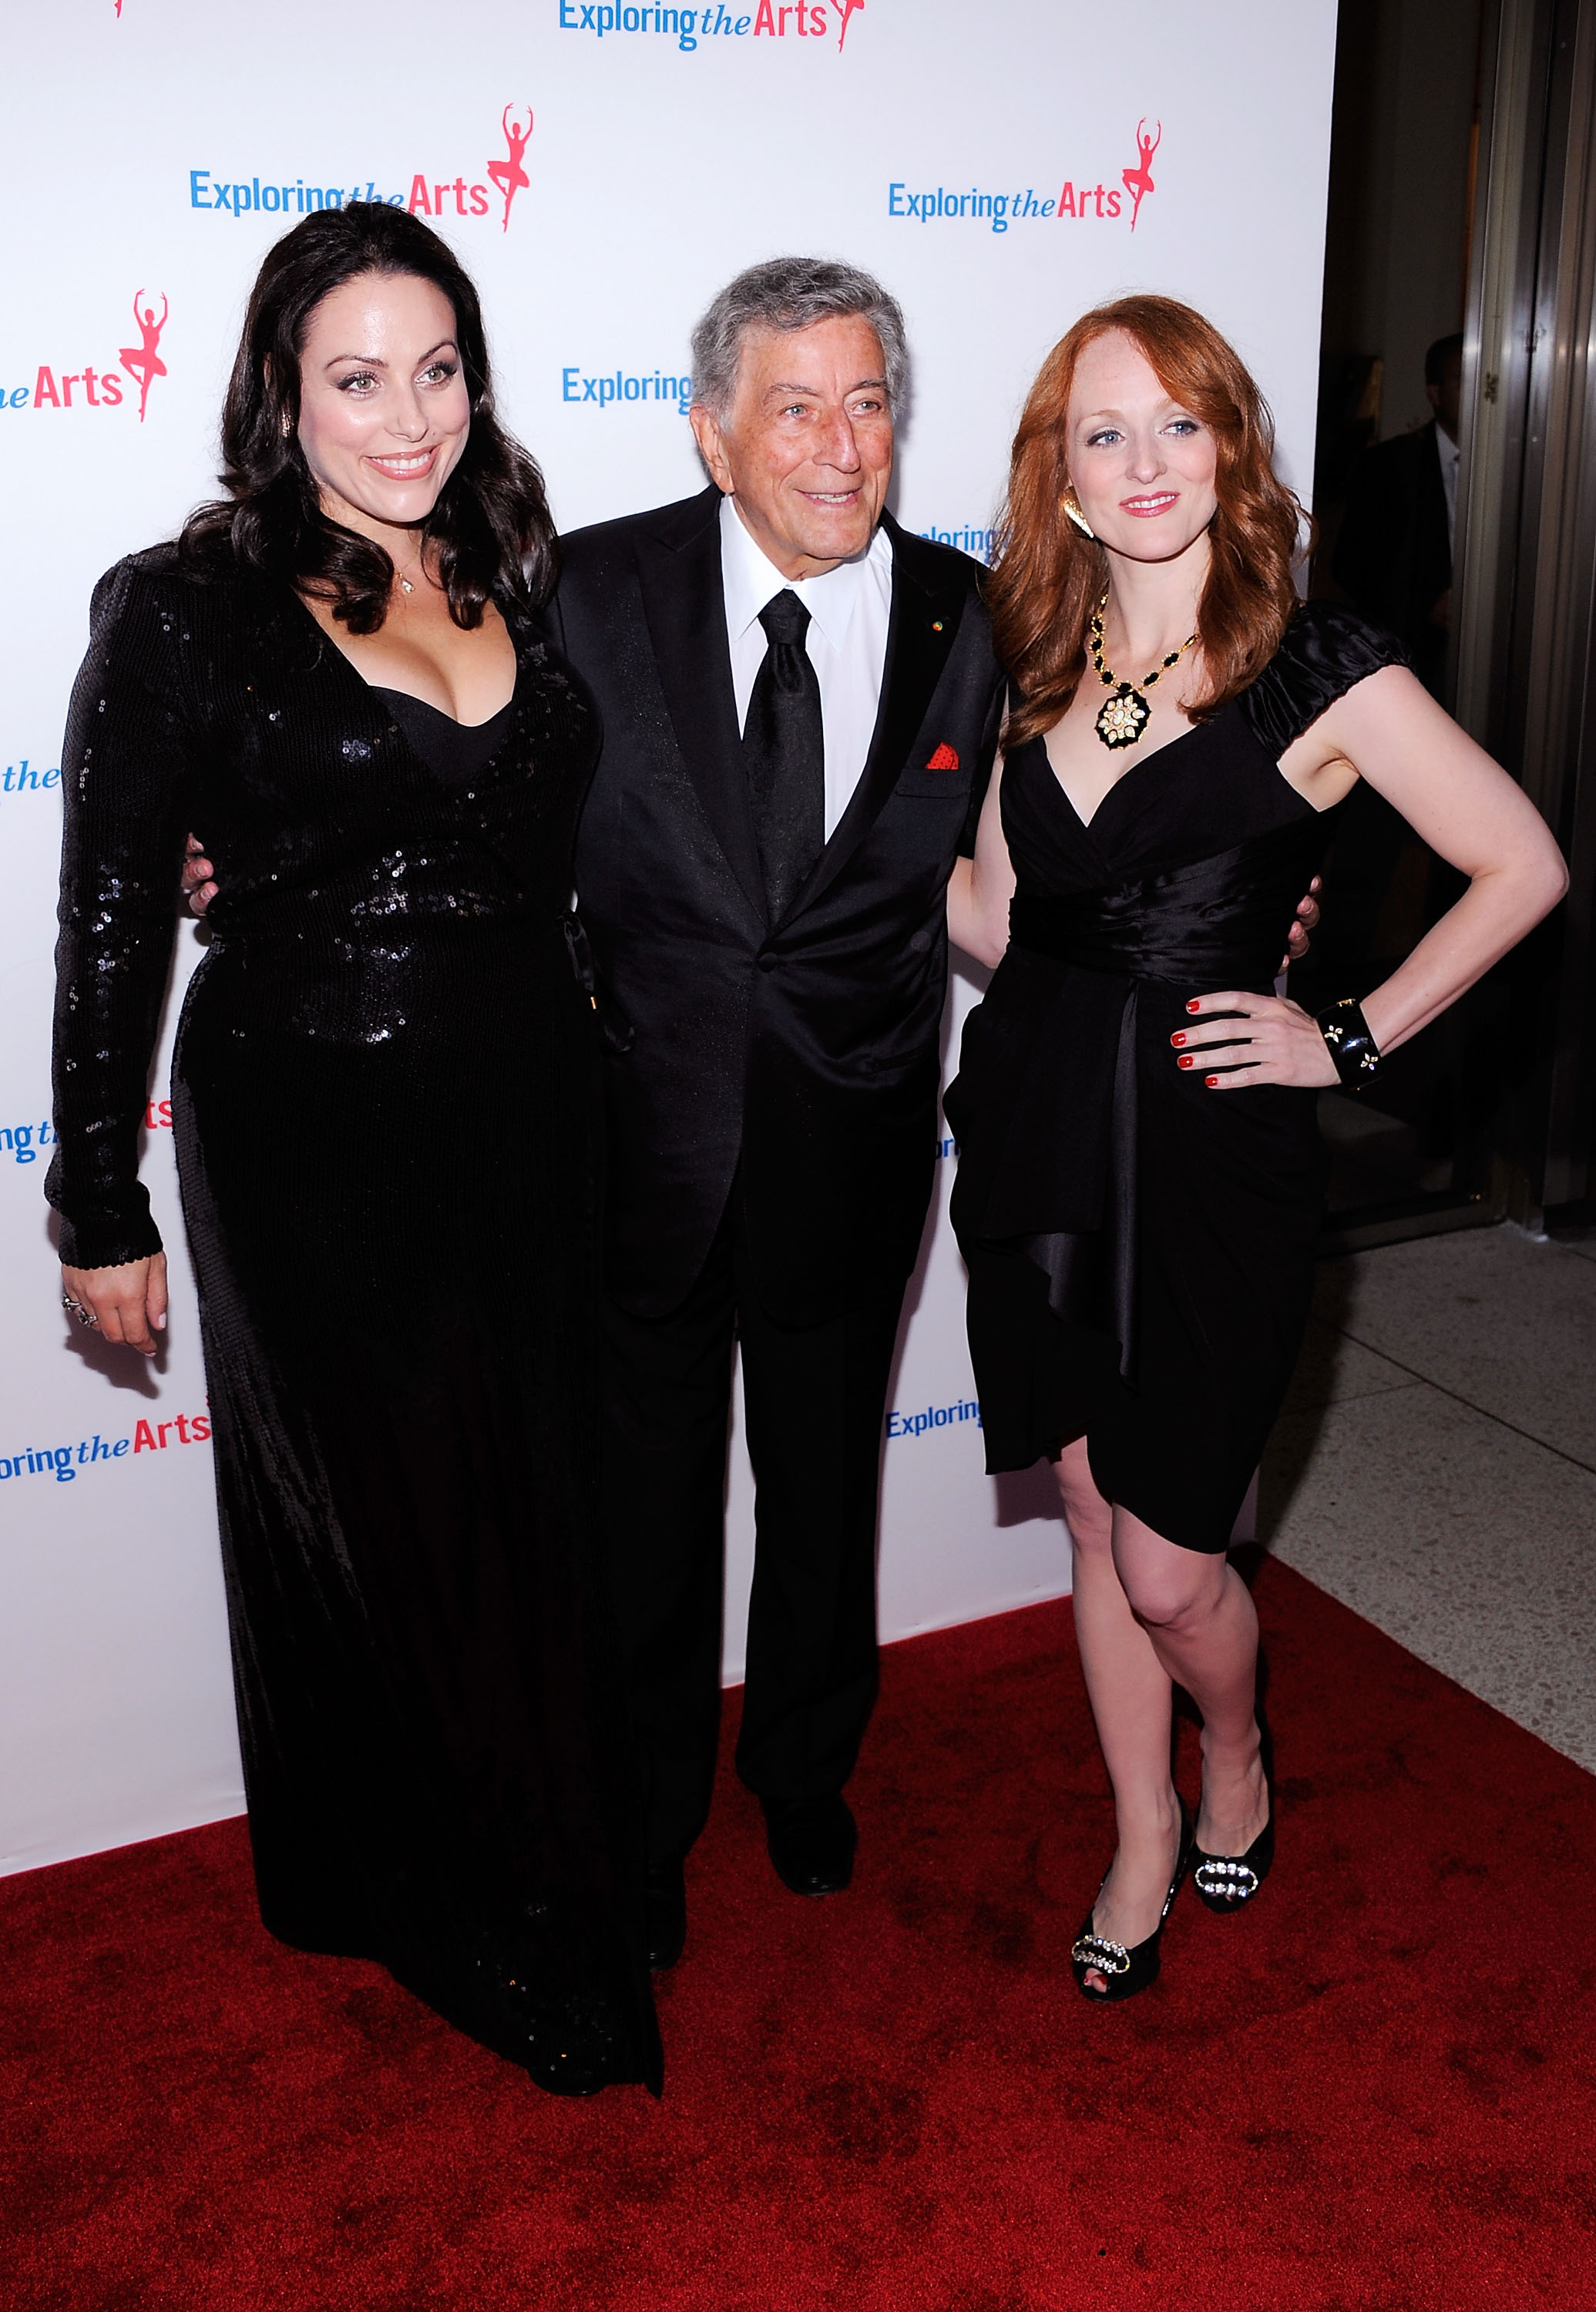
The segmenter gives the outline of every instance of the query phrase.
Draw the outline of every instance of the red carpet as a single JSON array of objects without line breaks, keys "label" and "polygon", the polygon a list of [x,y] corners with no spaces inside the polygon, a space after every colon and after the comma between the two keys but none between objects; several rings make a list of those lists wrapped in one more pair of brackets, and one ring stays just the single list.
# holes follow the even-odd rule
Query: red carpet
[{"label": "red carpet", "polygon": [[1091,2010],[1070,1984],[1066,1950],[1110,1841],[1065,1606],[1043,1607],[893,1648],[856,1794],[864,1842],[855,1888],[820,1904],[785,1896],[762,1858],[754,1804],[729,1781],[691,1870],[689,1949],[661,1998],[669,2071],[662,2106],[636,2089],[560,2104],[440,2026],[373,1966],[300,1957],[269,1942],[254,1919],[243,1826],[234,1823],[0,1882],[6,2175],[0,2220],[0,2299],[11,2312],[1122,2312],[1207,2305],[1234,2312],[1446,2312],[1596,2307],[1596,1940],[1592,1932],[1596,1783],[1276,1564],[1258,1580],[1281,1768],[1281,1861],[1255,1914],[1220,1922],[1183,1894],[1171,1921],[1162,1983],[1128,2008]]}]

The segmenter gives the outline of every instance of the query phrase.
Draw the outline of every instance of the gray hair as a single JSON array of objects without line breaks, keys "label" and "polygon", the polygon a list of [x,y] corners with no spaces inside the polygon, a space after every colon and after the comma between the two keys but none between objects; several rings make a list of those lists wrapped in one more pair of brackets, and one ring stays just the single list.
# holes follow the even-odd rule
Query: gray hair
[{"label": "gray hair", "polygon": [[694,330],[691,341],[694,397],[719,417],[724,416],[734,397],[744,341],[754,329],[796,331],[829,319],[858,317],[870,324],[881,345],[889,402],[898,407],[908,382],[908,355],[902,313],[897,301],[864,271],[839,261],[806,258],[777,258],[747,268],[717,294]]}]

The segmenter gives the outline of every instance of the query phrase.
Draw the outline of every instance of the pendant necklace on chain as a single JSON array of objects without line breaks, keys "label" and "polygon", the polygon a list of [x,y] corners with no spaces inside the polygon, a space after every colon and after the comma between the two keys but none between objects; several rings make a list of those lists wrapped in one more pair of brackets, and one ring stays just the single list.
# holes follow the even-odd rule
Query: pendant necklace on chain
[{"label": "pendant necklace on chain", "polygon": [[1195,632],[1136,686],[1118,677],[1103,664],[1102,612],[1109,598],[1106,591],[1090,624],[1090,646],[1094,667],[1102,684],[1112,693],[1099,712],[1094,727],[1101,743],[1113,751],[1133,745],[1138,740],[1151,716],[1151,708],[1144,693],[1175,665],[1197,639]]}]

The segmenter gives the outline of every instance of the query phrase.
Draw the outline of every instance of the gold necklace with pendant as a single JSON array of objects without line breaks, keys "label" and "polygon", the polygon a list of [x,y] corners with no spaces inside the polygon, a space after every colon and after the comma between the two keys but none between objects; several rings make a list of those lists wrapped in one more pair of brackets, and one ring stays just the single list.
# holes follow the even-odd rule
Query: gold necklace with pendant
[{"label": "gold necklace with pendant", "polygon": [[1136,686],[1119,679],[1103,664],[1102,612],[1109,597],[1106,590],[1090,625],[1090,646],[1094,667],[1102,683],[1112,694],[1101,709],[1094,726],[1101,741],[1112,751],[1136,744],[1151,716],[1151,707],[1144,694],[1174,666],[1197,639],[1195,632]]},{"label": "gold necklace with pendant", "polygon": [[[414,593],[414,586],[411,580],[401,573],[396,572],[399,588],[408,596]],[[408,566],[418,572],[423,562],[425,554],[425,540],[423,545]]]}]

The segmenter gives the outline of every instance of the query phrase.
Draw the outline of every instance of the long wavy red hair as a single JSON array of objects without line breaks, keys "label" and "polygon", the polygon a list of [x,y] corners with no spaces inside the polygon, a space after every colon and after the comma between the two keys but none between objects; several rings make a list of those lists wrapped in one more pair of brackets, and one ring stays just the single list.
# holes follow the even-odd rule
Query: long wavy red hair
[{"label": "long wavy red hair", "polygon": [[1197,630],[1206,679],[1186,712],[1206,721],[1251,683],[1276,652],[1297,600],[1292,572],[1302,549],[1304,510],[1274,472],[1275,425],[1263,397],[1236,352],[1199,313],[1171,298],[1136,293],[1097,307],[1082,317],[1048,355],[1028,398],[1013,448],[1006,503],[999,518],[988,593],[997,652],[1022,695],[1004,735],[1011,747],[1051,727],[1068,707],[1085,670],[1088,625],[1108,582],[1108,557],[1102,547],[1076,530],[1062,510],[1067,486],[1067,415],[1074,371],[1084,348],[1101,336],[1121,330],[1139,346],[1166,391],[1207,426],[1215,439],[1217,508],[1210,528],[1211,564],[1199,602]]}]

